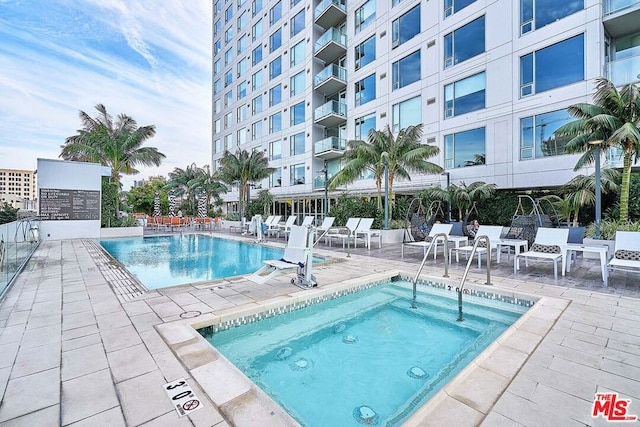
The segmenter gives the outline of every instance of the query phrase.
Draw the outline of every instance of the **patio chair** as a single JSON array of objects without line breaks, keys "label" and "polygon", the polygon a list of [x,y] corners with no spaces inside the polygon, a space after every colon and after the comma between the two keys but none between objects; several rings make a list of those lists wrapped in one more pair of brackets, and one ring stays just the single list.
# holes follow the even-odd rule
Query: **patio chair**
[{"label": "patio chair", "polygon": [[529,258],[552,261],[554,266],[554,279],[557,279],[557,268],[558,262],[561,262],[561,272],[564,277],[566,269],[566,259],[569,228],[546,228],[540,227],[537,231],[531,249],[527,251],[514,256],[514,275],[519,268],[519,262],[521,258],[525,258],[525,264],[527,267]]},{"label": "patio chair", "polygon": [[305,216],[301,225],[304,226],[312,226],[315,218],[314,216]]},{"label": "patio chair", "polygon": [[381,237],[380,230],[371,230],[374,220],[373,218],[362,218],[355,231],[354,247],[357,247],[357,238],[362,237],[365,241],[366,246],[370,251],[371,241],[371,237],[378,237],[379,241],[379,248],[380,246],[380,239]]},{"label": "patio chair", "polygon": [[307,227],[291,225],[288,241],[282,258],[278,260],[263,260],[264,266],[251,275],[247,276],[247,279],[256,283],[261,284],[277,276],[296,269],[299,275],[308,263],[312,263],[311,248],[313,244],[310,232]]},{"label": "patio chair", "polygon": [[343,241],[343,249],[346,242],[350,241],[348,239],[355,237],[355,231],[361,219],[362,218],[357,217],[353,217],[348,219],[344,227],[335,227],[331,228],[327,234],[325,234],[325,243],[328,239],[329,246],[331,246],[333,238],[342,239]]},{"label": "patio chair", "polygon": [[640,272],[640,232],[622,231],[616,231],[614,254],[613,258],[608,262],[607,267],[609,273],[614,270],[633,272]]},{"label": "patio chair", "polygon": [[294,215],[290,215],[287,219],[284,225],[279,225],[277,232],[277,238],[281,237],[280,236],[280,232],[284,232],[286,238],[291,228],[295,223],[297,218],[298,217]]},{"label": "patio chair", "polygon": [[[401,257],[404,258],[404,252],[405,246],[419,247],[423,248],[423,256],[426,256],[429,247],[435,235],[445,233],[448,237],[454,225],[450,224],[441,224],[435,223],[431,228],[428,234],[423,241],[407,242],[403,242],[401,250]],[[444,244],[444,240],[440,236],[434,244],[434,260],[436,257],[438,244]]]},{"label": "patio chair", "polygon": [[335,217],[325,217],[322,222],[320,226],[315,228],[315,239],[317,240],[321,238],[326,233],[330,230],[332,226],[335,219]]},{"label": "patio chair", "polygon": [[[480,241],[476,250],[478,262],[478,268],[481,268],[481,254],[487,254],[487,262],[490,262],[491,258],[491,250],[497,250],[502,230],[502,226],[498,226],[480,225],[480,226],[476,233],[476,237],[474,241],[481,236],[485,236],[489,238],[490,248],[487,248],[484,240]],[[471,253],[473,248],[473,244],[456,248],[452,246],[449,250],[449,257],[450,263],[452,259],[451,255],[453,251],[456,251],[456,258],[457,262],[459,253],[466,253],[468,257]]]},{"label": "patio chair", "polygon": [[271,222],[269,222],[265,221],[266,229],[266,234],[270,236],[272,232],[277,233],[277,230],[278,232],[280,226],[279,222],[281,218],[281,216],[280,215],[276,215],[271,218]]}]

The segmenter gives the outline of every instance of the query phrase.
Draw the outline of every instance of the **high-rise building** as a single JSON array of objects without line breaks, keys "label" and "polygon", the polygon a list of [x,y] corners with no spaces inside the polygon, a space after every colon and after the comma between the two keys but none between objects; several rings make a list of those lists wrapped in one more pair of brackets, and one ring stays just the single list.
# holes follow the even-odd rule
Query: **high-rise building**
[{"label": "high-rise building", "polygon": [[[281,200],[309,199],[322,204],[325,168],[329,177],[339,171],[348,139],[366,140],[369,130],[390,127],[394,133],[411,125],[423,124],[423,143],[438,146],[441,153],[430,160],[444,167],[449,176],[412,174],[410,180],[394,181],[394,191],[411,193],[431,185],[443,185],[448,177],[452,183],[482,181],[497,184],[499,188],[557,187],[573,177],[577,155],[564,154],[566,139],[556,138],[553,131],[572,119],[565,109],[573,103],[592,102],[595,78],[605,76],[620,85],[640,79],[640,0],[357,0],[314,0],[311,4],[298,0],[215,0],[213,11],[213,164],[216,169],[225,150],[262,150],[277,171],[261,185]],[[372,194],[376,189],[371,174],[345,187],[351,192]],[[227,194],[227,200],[237,200],[237,191]]]},{"label": "high-rise building", "polygon": [[35,209],[35,202],[37,198],[36,191],[36,171],[29,170],[9,169],[0,169],[0,202],[7,202],[15,208],[26,209]]}]

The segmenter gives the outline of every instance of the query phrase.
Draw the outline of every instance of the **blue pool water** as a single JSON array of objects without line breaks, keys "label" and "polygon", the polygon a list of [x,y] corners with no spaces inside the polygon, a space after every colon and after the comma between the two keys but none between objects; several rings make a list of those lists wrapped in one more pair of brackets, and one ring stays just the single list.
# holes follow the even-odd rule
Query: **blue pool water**
[{"label": "blue pool water", "polygon": [[156,289],[188,283],[211,280],[240,275],[251,274],[263,265],[262,261],[268,259],[281,259],[284,250],[203,235],[185,234],[183,235],[146,237],[100,240],[102,247],[117,260],[142,283],[149,289]]},{"label": "blue pool water", "polygon": [[399,425],[511,325],[528,308],[466,295],[464,304],[465,322],[457,322],[457,303],[455,292],[435,290],[418,295],[418,309],[410,309],[411,291],[409,282],[394,282],[249,324],[215,333],[206,339],[304,426],[358,426],[363,424]]}]

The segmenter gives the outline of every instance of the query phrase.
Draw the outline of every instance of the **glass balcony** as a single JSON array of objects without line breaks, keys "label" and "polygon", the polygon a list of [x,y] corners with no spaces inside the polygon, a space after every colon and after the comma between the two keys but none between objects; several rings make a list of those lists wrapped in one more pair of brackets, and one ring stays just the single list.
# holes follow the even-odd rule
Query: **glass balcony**
[{"label": "glass balcony", "polygon": [[606,72],[607,78],[611,81],[618,87],[630,83],[640,81],[640,55],[637,55],[608,62],[606,65]]},{"label": "glass balcony", "polygon": [[315,90],[325,95],[331,95],[345,88],[346,84],[347,73],[346,69],[335,64],[331,64],[314,76],[314,86]]},{"label": "glass balcony", "polygon": [[314,22],[324,28],[330,28],[344,21],[346,17],[346,0],[323,0],[316,8],[314,14]]},{"label": "glass balcony", "polygon": [[346,140],[341,138],[335,137],[329,137],[322,140],[318,141],[314,143],[314,151],[315,157],[321,158],[325,160],[328,160],[340,157],[343,155],[346,149]]},{"label": "glass balcony", "polygon": [[327,127],[334,127],[344,123],[346,120],[346,103],[335,101],[330,101],[317,108],[314,115],[315,123]]},{"label": "glass balcony", "polygon": [[607,0],[605,3],[605,15],[613,14],[617,12],[640,4],[640,0]]},{"label": "glass balcony", "polygon": [[346,35],[342,34],[337,28],[331,28],[323,34],[316,42],[314,46],[314,55],[326,63],[331,63],[337,58],[345,54],[346,52]]},{"label": "glass balcony", "polygon": [[640,0],[606,0],[604,7],[605,8],[603,20],[604,27],[611,38],[619,38],[637,32],[639,28],[637,24],[640,20]]},{"label": "glass balcony", "polygon": [[313,185],[313,189],[316,190],[324,190],[325,186],[325,181],[324,176],[318,176],[314,178]]}]

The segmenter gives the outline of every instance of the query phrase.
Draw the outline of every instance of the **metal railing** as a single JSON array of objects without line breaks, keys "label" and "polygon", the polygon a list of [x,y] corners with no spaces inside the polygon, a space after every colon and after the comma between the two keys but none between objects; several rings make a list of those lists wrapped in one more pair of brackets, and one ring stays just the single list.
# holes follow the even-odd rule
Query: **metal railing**
[{"label": "metal railing", "polygon": [[412,282],[413,288],[413,296],[411,308],[417,308],[416,304],[417,292],[417,282],[420,275],[425,264],[427,258],[430,252],[431,248],[438,244],[438,239],[442,238],[444,242],[445,274],[442,276],[446,278],[449,277],[448,272],[449,259],[448,252],[448,235],[445,233],[438,233],[433,236],[431,241],[424,255],[423,259],[415,276]]},{"label": "metal railing", "polygon": [[340,66],[336,64],[330,64],[314,76],[314,86],[317,87],[318,85],[332,77],[334,77],[342,81],[346,82],[347,76],[347,72],[345,68]]},{"label": "metal railing", "polygon": [[3,295],[17,275],[21,270],[37,247],[40,242],[39,227],[39,217],[28,217],[13,222],[0,225],[0,296]]},{"label": "metal railing", "polygon": [[341,33],[337,28],[331,28],[325,32],[320,38],[318,38],[315,44],[314,51],[316,54],[320,50],[327,44],[332,41],[341,44],[342,46],[346,46],[346,35]]},{"label": "metal railing", "polygon": [[476,237],[464,272],[459,286],[456,290],[458,293],[458,317],[457,321],[463,321],[462,300],[462,296],[466,279],[470,268],[473,262],[473,257],[476,253],[480,241],[486,241],[487,257],[487,280],[486,285],[491,285],[491,243],[489,237],[485,235],[481,235]]},{"label": "metal railing", "polygon": [[319,120],[329,115],[333,114],[346,117],[346,112],[347,108],[345,103],[332,100],[315,109],[315,121]]},{"label": "metal railing", "polygon": [[640,0],[607,0],[605,3],[605,12],[604,10],[605,15],[609,15],[630,7],[640,4]]}]

